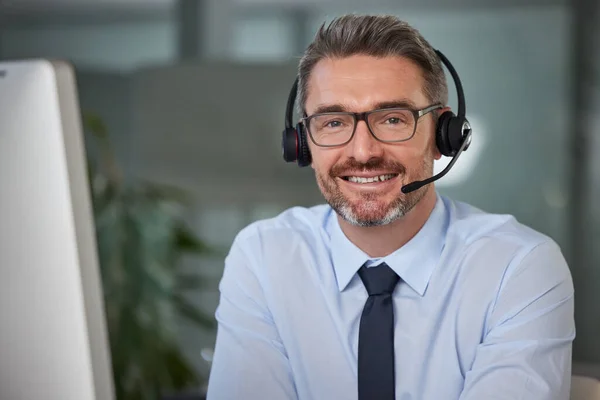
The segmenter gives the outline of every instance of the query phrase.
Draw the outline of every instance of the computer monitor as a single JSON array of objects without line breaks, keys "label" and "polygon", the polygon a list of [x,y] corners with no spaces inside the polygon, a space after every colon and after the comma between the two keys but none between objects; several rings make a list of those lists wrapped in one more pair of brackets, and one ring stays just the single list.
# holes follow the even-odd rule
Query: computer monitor
[{"label": "computer monitor", "polygon": [[44,60],[0,62],[0,400],[113,400],[114,392],[94,225],[75,75],[69,63]]}]

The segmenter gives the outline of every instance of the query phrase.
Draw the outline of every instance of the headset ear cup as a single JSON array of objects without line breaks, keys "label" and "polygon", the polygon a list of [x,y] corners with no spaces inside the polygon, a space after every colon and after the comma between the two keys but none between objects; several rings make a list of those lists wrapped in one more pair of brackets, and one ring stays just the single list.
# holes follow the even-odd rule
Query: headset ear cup
[{"label": "headset ear cup", "polygon": [[439,116],[436,129],[436,144],[441,154],[445,156],[453,156],[453,150],[450,142],[449,135],[449,129],[450,121],[454,118],[454,114],[450,111],[446,111]]},{"label": "headset ear cup", "polygon": [[293,162],[297,161],[299,152],[298,149],[299,141],[297,131],[293,128],[285,128],[282,134],[282,143],[283,157],[286,162]]},{"label": "headset ear cup", "polygon": [[296,132],[298,132],[298,165],[301,167],[305,167],[311,164],[312,158],[308,144],[307,136],[303,126],[300,122],[296,127]]},{"label": "headset ear cup", "polygon": [[455,153],[459,150],[463,142],[463,140],[467,132],[466,133],[465,129],[469,129],[469,123],[465,124],[467,118],[462,118],[458,116],[451,119],[449,123],[448,130],[448,138],[451,150]]}]

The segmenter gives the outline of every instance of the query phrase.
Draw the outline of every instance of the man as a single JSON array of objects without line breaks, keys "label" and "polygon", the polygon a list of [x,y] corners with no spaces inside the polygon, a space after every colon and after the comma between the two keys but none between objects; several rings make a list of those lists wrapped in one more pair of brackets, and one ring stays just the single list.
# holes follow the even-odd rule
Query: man
[{"label": "man", "polygon": [[301,121],[319,188],[328,204],[307,208],[295,207],[272,219],[254,223],[238,234],[228,255],[220,287],[221,299],[216,314],[219,328],[207,399],[360,399],[472,399],[569,399],[571,346],[575,334],[573,310],[573,287],[570,273],[558,246],[549,238],[522,225],[510,216],[489,214],[437,194],[433,183],[404,194],[400,188],[411,182],[432,177],[434,160],[441,156],[435,136],[438,119],[446,110],[447,88],[441,62],[430,45],[414,28],[391,16],[344,16],[321,28],[299,64],[299,106],[305,116]]}]

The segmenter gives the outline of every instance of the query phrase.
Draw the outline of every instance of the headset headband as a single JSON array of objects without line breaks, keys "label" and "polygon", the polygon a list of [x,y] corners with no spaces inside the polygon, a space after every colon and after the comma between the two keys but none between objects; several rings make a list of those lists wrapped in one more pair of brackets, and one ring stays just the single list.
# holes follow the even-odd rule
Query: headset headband
[{"label": "headset headband", "polygon": [[466,115],[466,107],[464,94],[462,85],[459,77],[456,71],[450,62],[445,55],[438,50],[434,50],[439,57],[450,73],[455,83],[456,91],[457,92],[458,108],[457,116],[464,118]]},{"label": "headset headband", "polygon": [[297,93],[299,80],[298,76],[297,76],[291,89],[286,108],[285,121],[285,128],[293,128],[293,110]]}]

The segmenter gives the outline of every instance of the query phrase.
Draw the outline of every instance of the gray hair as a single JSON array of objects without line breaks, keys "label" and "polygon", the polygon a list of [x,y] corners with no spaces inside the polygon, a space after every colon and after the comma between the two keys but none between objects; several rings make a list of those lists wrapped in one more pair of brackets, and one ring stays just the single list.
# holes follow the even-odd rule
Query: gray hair
[{"label": "gray hair", "polygon": [[355,15],[351,14],[339,17],[333,20],[328,26],[324,23],[320,28],[311,44],[306,49],[299,63],[298,74],[299,79],[298,90],[298,110],[300,114],[304,114],[310,75],[316,64],[324,58],[343,58],[360,54],[377,57],[396,56],[408,58],[419,66],[422,71],[425,83],[423,88],[425,96],[433,103],[447,104],[448,98],[448,92],[446,80],[441,61],[433,48],[421,35],[418,31],[407,23],[391,15],[378,16],[370,15]]}]

